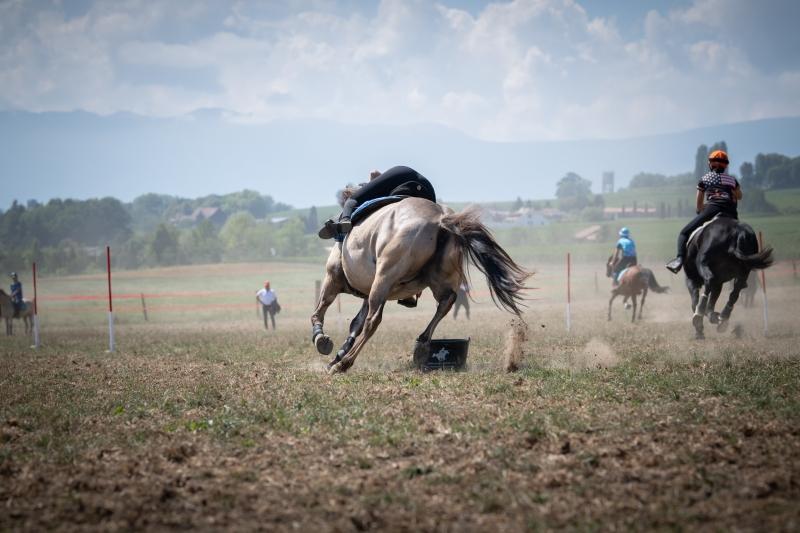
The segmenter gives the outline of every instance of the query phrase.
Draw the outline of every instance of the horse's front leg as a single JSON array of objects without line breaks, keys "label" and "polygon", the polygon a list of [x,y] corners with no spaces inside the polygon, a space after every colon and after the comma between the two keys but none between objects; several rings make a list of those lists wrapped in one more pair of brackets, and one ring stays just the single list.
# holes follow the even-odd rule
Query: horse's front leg
[{"label": "horse's front leg", "polygon": [[608,305],[608,313],[607,317],[608,321],[612,321],[612,305],[614,300],[619,294],[616,290],[612,290],[610,299]]},{"label": "horse's front leg", "polygon": [[446,290],[437,296],[438,305],[435,313],[428,325],[416,341],[414,353],[414,362],[418,367],[422,367],[426,363],[430,353],[430,341],[437,326],[444,316],[448,313],[455,302],[457,296],[455,292],[451,290]]},{"label": "horse's front leg", "polygon": [[319,300],[316,308],[311,317],[312,329],[312,340],[319,353],[323,355],[327,355],[331,353],[333,349],[333,342],[328,335],[325,334],[323,329],[325,314],[328,308],[335,300],[336,296],[342,292],[342,282],[329,272],[322,284]]},{"label": "horse's front leg", "polygon": [[356,316],[352,319],[349,330],[349,335],[334,358],[328,366],[329,369],[343,358],[353,346],[357,337],[362,333],[369,306],[366,298],[365,298],[359,311]]},{"label": "horse's front leg", "polygon": [[635,323],[637,307],[637,297],[635,293],[631,295],[632,305],[632,314],[631,323]]}]

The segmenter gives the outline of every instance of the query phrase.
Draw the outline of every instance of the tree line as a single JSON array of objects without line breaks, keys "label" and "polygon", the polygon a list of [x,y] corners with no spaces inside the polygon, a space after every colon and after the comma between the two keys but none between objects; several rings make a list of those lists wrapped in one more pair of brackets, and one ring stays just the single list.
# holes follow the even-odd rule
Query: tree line
[{"label": "tree line", "polygon": [[[125,269],[182,264],[209,263],[224,261],[254,261],[280,257],[305,257],[324,253],[320,242],[313,233],[318,231],[316,209],[312,208],[306,217],[270,217],[275,213],[292,209],[287,205],[249,190],[225,195],[215,195],[192,199],[154,194],[142,195],[128,204],[112,198],[82,200],[54,199],[44,204],[32,200],[23,205],[15,200],[9,209],[0,213],[0,267],[4,272],[27,269],[34,260],[40,263],[49,273],[72,274],[104,268],[105,245],[112,245],[114,266]],[[207,219],[202,213],[214,215]]]}]

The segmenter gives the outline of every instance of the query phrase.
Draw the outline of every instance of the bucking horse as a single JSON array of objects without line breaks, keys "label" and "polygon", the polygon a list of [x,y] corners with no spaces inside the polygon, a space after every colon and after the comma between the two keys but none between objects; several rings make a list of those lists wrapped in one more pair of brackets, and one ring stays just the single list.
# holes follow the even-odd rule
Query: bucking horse
[{"label": "bucking horse", "polygon": [[496,241],[481,222],[478,209],[470,208],[457,214],[427,199],[409,197],[380,208],[352,229],[342,241],[334,245],[329,256],[317,306],[311,318],[313,343],[320,354],[327,355],[333,351],[333,342],[323,329],[325,313],[338,294],[347,293],[363,299],[362,306],[350,325],[349,336],[328,366],[329,373],[343,372],[352,366],[359,353],[380,324],[384,307],[387,301],[412,298],[429,287],[437,303],[435,314],[426,328],[417,338],[414,351],[414,363],[421,367],[429,357],[431,339],[435,329],[454,304],[459,286],[465,279],[466,261],[470,260],[486,277],[493,301],[505,310],[520,316],[526,280],[531,274],[516,263]]}]

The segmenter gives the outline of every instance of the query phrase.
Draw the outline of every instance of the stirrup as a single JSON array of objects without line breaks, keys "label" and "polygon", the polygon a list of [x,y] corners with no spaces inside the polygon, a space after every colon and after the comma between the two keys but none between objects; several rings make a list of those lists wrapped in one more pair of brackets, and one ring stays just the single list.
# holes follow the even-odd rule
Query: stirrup
[{"label": "stirrup", "polygon": [[343,219],[339,221],[336,225],[337,232],[340,234],[344,234],[349,233],[352,229],[352,222],[348,217],[347,219]]},{"label": "stirrup", "polygon": [[682,257],[677,257],[665,265],[667,269],[676,274],[681,270],[683,261]]}]

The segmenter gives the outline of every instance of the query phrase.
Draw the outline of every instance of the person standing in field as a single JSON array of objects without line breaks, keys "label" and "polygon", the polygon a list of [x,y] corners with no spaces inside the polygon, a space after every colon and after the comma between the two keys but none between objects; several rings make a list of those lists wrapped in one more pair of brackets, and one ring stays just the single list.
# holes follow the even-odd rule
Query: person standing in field
[{"label": "person standing in field", "polygon": [[264,282],[264,287],[256,292],[256,301],[261,305],[265,329],[269,330],[268,319],[271,320],[273,330],[276,330],[275,315],[280,309],[275,291],[271,289],[269,280]]},{"label": "person standing in field", "polygon": [[462,282],[459,286],[457,293],[456,298],[453,309],[453,318],[456,319],[459,310],[462,306],[465,311],[467,320],[471,319],[470,318],[469,291],[469,287],[466,282]]}]

